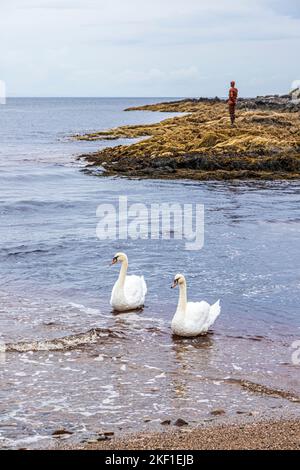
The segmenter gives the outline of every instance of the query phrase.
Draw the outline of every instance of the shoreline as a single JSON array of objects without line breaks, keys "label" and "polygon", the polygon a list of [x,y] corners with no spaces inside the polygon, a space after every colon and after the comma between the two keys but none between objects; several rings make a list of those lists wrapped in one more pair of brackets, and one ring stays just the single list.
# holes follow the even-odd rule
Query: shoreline
[{"label": "shoreline", "polygon": [[139,142],[113,147],[108,147],[93,153],[80,155],[78,159],[84,159],[88,164],[84,171],[99,176],[122,176],[134,178],[207,180],[259,179],[263,180],[300,179],[300,104],[293,104],[288,95],[284,97],[273,96],[245,99],[241,98],[238,103],[236,126],[232,128],[229,123],[228,111],[226,101],[218,98],[212,99],[203,98],[161,103],[125,109],[126,112],[135,111],[155,111],[184,113],[184,115],[169,118],[155,124],[123,126],[109,130],[96,132],[89,134],[73,136],[75,140],[104,141],[139,138]]},{"label": "shoreline", "polygon": [[76,445],[70,445],[66,442],[58,442],[54,449],[57,450],[295,450],[300,449],[300,419],[282,419],[274,421],[256,421],[251,423],[229,424],[215,424],[192,428],[184,426],[175,431],[152,432],[148,433],[144,432],[126,435],[116,438],[107,436],[105,437],[100,437],[98,441]]}]

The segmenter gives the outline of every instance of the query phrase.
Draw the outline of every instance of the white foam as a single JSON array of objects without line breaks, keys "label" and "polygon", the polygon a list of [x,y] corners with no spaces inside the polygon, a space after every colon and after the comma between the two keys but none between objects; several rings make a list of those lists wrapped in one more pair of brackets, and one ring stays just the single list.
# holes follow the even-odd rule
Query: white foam
[{"label": "white foam", "polygon": [[89,344],[92,344],[96,342],[101,338],[109,337],[110,335],[115,336],[120,338],[121,335],[108,329],[95,328],[90,330],[86,332],[54,339],[50,340],[45,340],[28,342],[10,343],[6,344],[6,352],[16,352],[25,353],[31,351],[57,351],[69,349],[72,349]]}]

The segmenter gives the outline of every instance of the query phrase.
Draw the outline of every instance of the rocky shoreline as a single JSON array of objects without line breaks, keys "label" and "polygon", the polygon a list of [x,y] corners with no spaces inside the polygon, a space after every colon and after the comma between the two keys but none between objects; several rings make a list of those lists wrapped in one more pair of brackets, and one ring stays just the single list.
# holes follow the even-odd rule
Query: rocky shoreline
[{"label": "rocky shoreline", "polygon": [[289,95],[281,96],[269,96],[238,100],[236,127],[230,127],[226,101],[216,98],[187,99],[126,109],[125,111],[156,111],[185,113],[183,115],[164,120],[156,124],[124,126],[106,131],[74,136],[78,140],[108,140],[141,138],[138,142],[104,149],[91,154],[81,155],[89,164],[86,171],[100,175],[146,178],[160,178],[171,179],[186,178],[196,180],[261,179],[271,180],[276,179],[298,179],[300,175],[300,103],[294,103]]},{"label": "rocky shoreline", "polygon": [[203,427],[195,428],[190,428],[187,426],[182,426],[178,431],[170,431],[151,433],[142,433],[116,438],[99,439],[94,442],[78,445],[71,445],[66,442],[58,442],[54,449],[59,450],[151,450],[155,449],[160,450],[300,450],[300,431],[299,420],[295,419],[293,420],[288,420],[257,422],[238,424],[207,425]]}]

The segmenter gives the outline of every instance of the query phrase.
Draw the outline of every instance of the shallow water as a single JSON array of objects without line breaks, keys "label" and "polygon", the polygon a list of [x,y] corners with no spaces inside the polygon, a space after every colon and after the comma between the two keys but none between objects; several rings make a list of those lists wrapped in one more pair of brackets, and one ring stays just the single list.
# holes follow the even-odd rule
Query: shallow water
[{"label": "shallow water", "polygon": [[[210,411],[223,408],[227,413],[221,419],[230,419],[238,413],[273,416],[299,413],[299,404],[275,394],[278,388],[300,395],[299,366],[292,364],[292,342],[299,338],[299,282],[300,185],[296,182],[234,182],[142,181],[89,176],[80,171],[83,164],[73,157],[108,144],[99,142],[72,142],[67,137],[74,133],[107,128],[123,124],[154,122],[166,116],[161,113],[123,112],[124,107],[155,101],[155,99],[15,99],[0,108],[0,338],[8,350],[0,355],[0,444],[4,447],[42,447],[50,444],[52,432],[63,427],[75,433],[69,439],[79,441],[102,430],[125,431],[160,428],[161,420],[183,418],[193,425],[213,418]],[[205,244],[201,251],[186,251],[184,240],[152,240],[100,241],[96,236],[96,207],[103,202],[117,204],[119,195],[127,195],[129,202],[160,203],[200,203],[205,205]],[[177,305],[177,292],[169,288],[175,272],[184,272],[187,276],[189,298],[196,300],[205,299],[211,303],[221,298],[222,313],[207,338],[176,340],[170,336],[170,321]],[[148,284],[147,302],[143,313],[112,315],[109,305],[110,292],[117,275],[118,267],[107,267],[113,253],[125,250],[130,260],[130,271],[144,274]],[[258,394],[230,378],[243,379],[268,386],[274,394]]]}]

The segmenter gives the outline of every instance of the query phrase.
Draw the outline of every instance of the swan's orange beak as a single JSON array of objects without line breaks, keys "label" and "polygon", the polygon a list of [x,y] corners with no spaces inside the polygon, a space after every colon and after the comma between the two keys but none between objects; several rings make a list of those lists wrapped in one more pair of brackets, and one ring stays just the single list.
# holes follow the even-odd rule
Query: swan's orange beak
[{"label": "swan's orange beak", "polygon": [[111,266],[117,263],[117,258],[113,258],[111,264],[110,262],[110,266]]},{"label": "swan's orange beak", "polygon": [[177,282],[175,281],[174,280],[172,286],[171,284],[171,289],[175,288],[177,286]]}]

